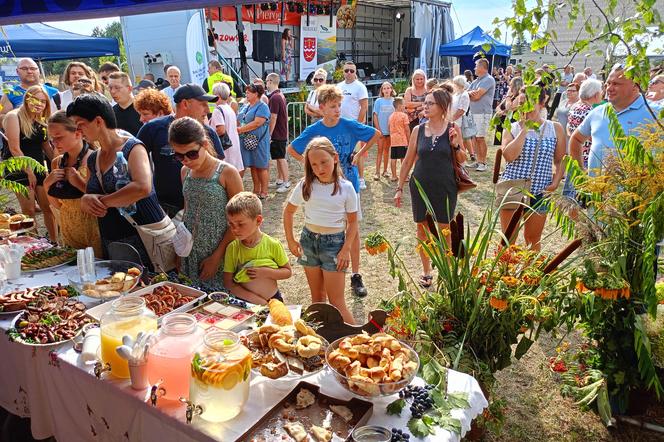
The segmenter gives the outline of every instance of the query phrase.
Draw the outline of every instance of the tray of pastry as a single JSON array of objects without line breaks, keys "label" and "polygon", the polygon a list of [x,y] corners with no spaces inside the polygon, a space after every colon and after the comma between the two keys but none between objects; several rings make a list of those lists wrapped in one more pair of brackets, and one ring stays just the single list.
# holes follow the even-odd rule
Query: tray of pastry
[{"label": "tray of pastry", "polygon": [[367,423],[373,412],[373,403],[356,398],[343,400],[320,393],[320,387],[307,382],[301,381],[278,403],[256,422],[238,441],[255,442],[289,441],[310,442],[350,441],[353,429]]}]

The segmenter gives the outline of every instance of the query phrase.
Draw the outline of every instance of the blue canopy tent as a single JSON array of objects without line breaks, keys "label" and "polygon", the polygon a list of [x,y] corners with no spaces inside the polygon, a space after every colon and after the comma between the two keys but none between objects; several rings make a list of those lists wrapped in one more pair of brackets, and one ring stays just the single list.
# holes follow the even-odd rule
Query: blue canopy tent
[{"label": "blue canopy tent", "polygon": [[62,30],[40,23],[3,26],[0,30],[0,56],[13,58],[28,57],[42,61],[115,55],[119,55],[119,44],[116,38],[100,38],[81,35]]},{"label": "blue canopy tent", "polygon": [[[491,68],[494,64],[505,66],[511,54],[511,46],[504,44],[488,35],[478,25],[466,34],[448,43],[439,46],[439,56],[452,56],[458,58],[461,72],[467,69],[473,70],[475,55],[479,52],[483,53],[490,62]],[[487,50],[483,49],[484,44],[491,47]]]}]

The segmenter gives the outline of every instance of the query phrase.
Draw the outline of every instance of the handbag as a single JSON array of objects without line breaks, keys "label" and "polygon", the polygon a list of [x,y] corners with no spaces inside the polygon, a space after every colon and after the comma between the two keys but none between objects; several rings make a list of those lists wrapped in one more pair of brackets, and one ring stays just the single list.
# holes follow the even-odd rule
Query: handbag
[{"label": "handbag", "polygon": [[[252,133],[241,134],[241,138],[240,139],[242,144],[242,148],[248,151],[252,151],[257,149],[259,147],[260,143],[265,136],[267,132],[266,130],[260,138],[256,135]],[[244,118],[243,116],[243,122],[247,123],[246,122],[246,113]],[[257,107],[254,111],[254,119],[257,111]]]},{"label": "handbag", "polygon": [[532,183],[532,177],[534,173],[537,159],[542,140],[545,127],[543,125],[540,131],[540,135],[536,146],[531,167],[530,173],[528,178],[518,179],[511,179],[498,182],[495,186],[495,195],[494,207],[509,210],[516,210],[524,201],[531,189]]},{"label": "handbag", "polygon": [[477,135],[477,128],[473,116],[470,112],[470,105],[466,112],[462,117],[461,126],[462,136],[465,140],[473,137]]},{"label": "handbag", "polygon": [[[233,146],[232,141],[230,138],[226,128],[226,132],[223,135],[219,136],[223,150],[227,150]],[[225,115],[222,108],[221,109],[221,105],[218,105],[217,108],[221,113],[224,120],[224,122],[226,122]],[[225,127],[227,127],[226,124]]]},{"label": "handbag", "polygon": [[[452,158],[452,163],[454,171],[457,188],[457,193],[462,193],[469,190],[474,189],[478,185],[472,181],[466,170],[459,162],[456,156],[455,150],[450,143],[450,146]],[[451,122],[450,129],[454,129],[455,125]]]},{"label": "handbag", "polygon": [[155,223],[140,225],[127,213],[123,210],[119,211],[125,218],[137,231],[139,236],[154,267],[155,271],[162,272],[168,272],[176,267],[176,256],[173,239],[176,234],[176,228],[171,218],[165,215],[163,219]]},{"label": "handbag", "polygon": [[[48,194],[49,196],[60,199],[77,199],[82,197],[85,193],[68,182],[66,178],[55,183],[49,187]],[[75,162],[74,169],[78,170],[80,168],[82,160],[89,149],[89,145],[84,141],[84,145]],[[68,156],[67,152],[62,155],[58,168],[62,169],[66,167]]]}]

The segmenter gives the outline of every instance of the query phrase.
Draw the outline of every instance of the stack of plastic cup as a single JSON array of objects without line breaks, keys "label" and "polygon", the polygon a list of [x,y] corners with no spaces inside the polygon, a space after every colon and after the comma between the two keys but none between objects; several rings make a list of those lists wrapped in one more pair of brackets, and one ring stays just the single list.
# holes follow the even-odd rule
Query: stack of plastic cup
[{"label": "stack of plastic cup", "polygon": [[25,252],[24,251],[23,247],[17,244],[0,245],[0,261],[2,261],[7,280],[18,279],[21,275],[21,260]]}]

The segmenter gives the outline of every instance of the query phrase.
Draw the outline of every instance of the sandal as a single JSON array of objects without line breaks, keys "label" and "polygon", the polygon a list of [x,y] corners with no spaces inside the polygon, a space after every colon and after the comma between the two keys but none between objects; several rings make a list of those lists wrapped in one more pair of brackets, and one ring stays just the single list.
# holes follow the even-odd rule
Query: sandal
[{"label": "sandal", "polygon": [[269,194],[257,194],[257,195],[260,200],[264,200],[268,199]]},{"label": "sandal", "polygon": [[433,277],[430,275],[421,275],[419,279],[418,284],[423,288],[430,288],[432,284]]},{"label": "sandal", "polygon": [[389,175],[387,171],[384,171],[382,175],[382,177],[386,177],[386,179]]},{"label": "sandal", "polygon": [[373,179],[374,181],[378,181],[380,180],[380,176],[376,174]]},{"label": "sandal", "polygon": [[389,179],[391,180],[389,181],[394,182],[398,182],[399,179],[395,177]]}]

